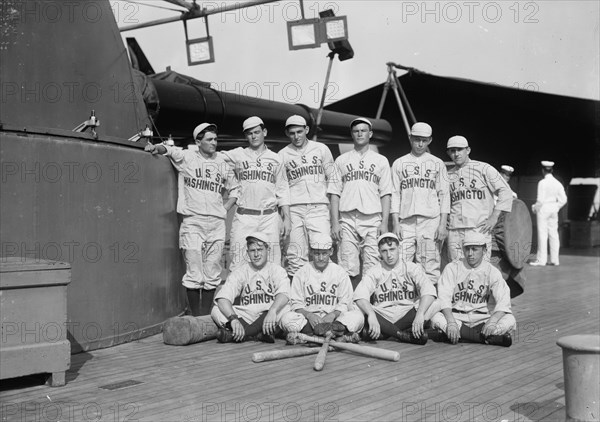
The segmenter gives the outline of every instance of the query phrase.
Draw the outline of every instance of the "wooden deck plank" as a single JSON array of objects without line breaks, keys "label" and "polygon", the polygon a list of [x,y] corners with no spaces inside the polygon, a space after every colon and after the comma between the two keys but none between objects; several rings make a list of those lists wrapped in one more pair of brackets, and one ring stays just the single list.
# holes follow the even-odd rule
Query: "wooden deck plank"
[{"label": "wooden deck plank", "polygon": [[[2,421],[47,420],[58,411],[62,411],[62,420],[216,421],[251,420],[259,421],[284,420],[388,420],[392,421],[425,420],[473,420],[545,421],[564,420],[564,393],[562,385],[562,355],[555,341],[566,334],[600,332],[600,314],[599,261],[597,257],[563,256],[561,268],[529,268],[526,293],[513,301],[513,308],[519,325],[512,348],[467,344],[451,345],[431,342],[425,346],[406,345],[391,341],[381,341],[373,346],[401,351],[401,362],[387,362],[339,352],[330,354],[323,372],[312,371],[314,356],[257,364],[251,362],[250,357],[256,351],[285,348],[280,339],[273,346],[258,343],[218,344],[214,341],[182,347],[164,345],[160,335],[107,349],[73,355],[66,386],[58,388],[35,385],[0,390]],[[99,389],[102,385],[135,379],[144,383],[113,391]]]}]

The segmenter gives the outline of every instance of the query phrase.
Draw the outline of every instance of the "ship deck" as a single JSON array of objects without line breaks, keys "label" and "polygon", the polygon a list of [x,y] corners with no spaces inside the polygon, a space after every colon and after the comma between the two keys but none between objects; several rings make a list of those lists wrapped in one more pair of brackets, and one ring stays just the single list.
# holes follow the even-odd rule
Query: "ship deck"
[{"label": "ship deck", "polygon": [[389,362],[345,352],[330,352],[323,372],[313,371],[314,355],[265,363],[252,363],[253,352],[288,348],[281,339],[273,345],[259,343],[221,344],[213,341],[180,347],[162,344],[162,334],[106,349],[73,355],[66,386],[53,388],[43,384],[40,375],[3,381],[0,392],[2,421],[134,421],[377,421],[559,421],[565,418],[562,352],[555,342],[561,337],[574,334],[599,334],[600,328],[599,249],[566,252],[561,256],[561,267],[528,267],[525,293],[512,301],[518,329],[511,348],[462,343],[455,346],[433,342],[420,346],[383,341],[371,345],[401,352],[400,362]]}]

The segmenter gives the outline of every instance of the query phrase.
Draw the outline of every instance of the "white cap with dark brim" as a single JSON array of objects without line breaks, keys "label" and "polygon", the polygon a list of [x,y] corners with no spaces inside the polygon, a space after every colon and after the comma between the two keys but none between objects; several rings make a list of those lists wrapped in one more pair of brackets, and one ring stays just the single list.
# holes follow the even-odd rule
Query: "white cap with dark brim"
[{"label": "white cap with dark brim", "polygon": [[244,132],[249,129],[262,125],[264,126],[264,123],[262,119],[256,116],[254,116],[247,118],[243,123],[243,130]]},{"label": "white cap with dark brim", "polygon": [[432,136],[432,129],[430,125],[426,123],[421,122],[417,122],[412,126],[411,131],[411,136],[415,136],[427,138]]},{"label": "white cap with dark brim", "polygon": [[253,239],[255,239],[264,243],[268,245],[269,243],[269,239],[266,234],[265,234],[261,232],[253,232],[246,237],[246,241],[249,242]]},{"label": "white cap with dark brim", "polygon": [[356,125],[362,123],[369,125],[369,128],[372,129],[372,124],[368,119],[361,117],[354,119],[350,124],[350,128],[352,128]]},{"label": "white cap with dark brim", "polygon": [[388,232],[383,234],[378,237],[377,241],[378,245],[382,240],[387,239],[392,239],[399,243],[400,243],[400,241],[397,235],[391,232]]},{"label": "white cap with dark brim", "polygon": [[213,127],[215,131],[217,130],[217,126],[215,124],[209,123],[201,123],[194,129],[193,134],[193,139],[195,140],[199,133],[210,127]]},{"label": "white cap with dark brim", "polygon": [[469,147],[468,141],[465,137],[457,135],[452,137],[448,139],[447,145],[447,149],[454,148],[465,148]]},{"label": "white cap with dark brim", "polygon": [[286,120],[285,127],[292,126],[299,126],[306,127],[307,125],[305,118],[299,115],[292,115]]},{"label": "white cap with dark brim", "polygon": [[320,250],[325,250],[330,249],[333,245],[332,240],[330,236],[322,235],[324,236],[317,236],[311,237],[310,242],[310,247],[311,249]]},{"label": "white cap with dark brim", "polygon": [[488,241],[487,237],[483,234],[483,233],[474,231],[472,232],[468,232],[465,236],[463,242],[463,247],[470,246],[474,246],[487,245]]}]

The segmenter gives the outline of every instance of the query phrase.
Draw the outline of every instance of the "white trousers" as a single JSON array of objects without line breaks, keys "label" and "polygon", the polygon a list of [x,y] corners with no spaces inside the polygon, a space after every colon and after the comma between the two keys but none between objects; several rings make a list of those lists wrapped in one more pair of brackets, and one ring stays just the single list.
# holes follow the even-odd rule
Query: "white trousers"
[{"label": "white trousers", "polygon": [[292,275],[309,261],[309,249],[310,239],[316,238],[320,236],[328,239],[331,235],[330,216],[329,209],[327,204],[299,204],[290,207],[291,230],[290,235],[290,239],[286,253],[288,274]]},{"label": "white trousers", "polygon": [[[301,331],[308,321],[303,315],[295,311],[291,311],[283,315],[280,321],[280,325],[285,331],[296,333]],[[336,320],[345,325],[349,332],[358,332],[363,329],[364,321],[364,317],[362,312],[349,311],[345,312],[342,312]],[[323,313],[318,316],[324,316],[327,314]]]},{"label": "white trousers", "polygon": [[558,210],[556,206],[551,204],[544,204],[536,214],[537,228],[537,261],[545,264],[548,260],[548,244],[549,242],[550,254],[550,263],[559,264],[559,255],[560,243],[558,231]]}]

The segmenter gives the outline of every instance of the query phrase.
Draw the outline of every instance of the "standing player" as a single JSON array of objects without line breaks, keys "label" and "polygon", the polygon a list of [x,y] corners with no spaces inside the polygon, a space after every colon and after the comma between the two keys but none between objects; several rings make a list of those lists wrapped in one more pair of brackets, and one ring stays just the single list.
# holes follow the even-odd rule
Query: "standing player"
[{"label": "standing player", "polygon": [[448,177],[444,162],[427,151],[429,145],[432,141],[432,129],[428,124],[419,122],[412,125],[410,137],[411,152],[397,159],[392,166],[392,181],[394,186],[391,202],[391,212],[394,233],[401,239],[401,251],[404,261],[420,263],[432,282],[436,284],[440,274],[440,254],[443,243],[447,235],[447,219],[450,208]]},{"label": "standing player", "polygon": [[[537,225],[537,253],[536,260],[529,264],[535,266],[554,265],[559,266],[559,257],[560,241],[558,233],[558,211],[566,204],[567,199],[563,185],[553,176],[553,170],[554,162],[550,161],[542,161],[542,173],[544,177],[538,184],[536,203],[533,206],[533,211],[536,215]],[[550,262],[547,263],[548,253],[548,240],[550,249]]]},{"label": "standing player", "polygon": [[367,271],[358,285],[354,293],[354,301],[367,318],[363,333],[372,339],[377,340],[381,336],[395,338],[402,342],[425,345],[429,337],[424,330],[424,322],[428,319],[426,313],[436,297],[436,289],[420,265],[400,259],[400,241],[394,233],[385,233],[378,238],[379,251],[382,257],[381,263]]},{"label": "standing player", "polygon": [[512,338],[510,332],[516,329],[516,321],[511,311],[510,290],[499,270],[483,259],[488,239],[482,233],[470,232],[465,235],[463,246],[465,258],[451,263],[446,266],[438,283],[438,299],[441,312],[436,313],[431,319],[432,328],[439,330],[445,333],[453,345],[461,339],[477,342],[508,347],[512,344]]},{"label": "standing player", "polygon": [[[217,125],[203,122],[194,129],[193,136],[199,151],[185,150],[169,146],[148,144],[144,149],[154,154],[160,153],[167,156],[179,174],[177,212],[183,216],[179,236],[179,245],[182,250],[186,265],[186,271],[182,281],[186,290],[190,310],[193,316],[208,315],[213,301],[215,289],[221,282],[221,260],[225,238],[225,220],[227,212],[235,203],[239,187],[233,177],[233,172],[229,171],[222,155],[216,152],[217,140]],[[222,194],[225,189],[229,190],[229,198],[224,204]]]},{"label": "standing player", "polygon": [[[497,222],[501,212],[510,212],[512,207],[512,193],[506,182],[492,166],[486,163],[469,159],[469,155],[471,150],[466,138],[459,136],[453,136],[447,142],[447,152],[455,165],[448,172],[450,187],[450,211],[448,227],[448,252],[451,260],[459,259],[462,254],[461,246],[466,233],[478,231],[485,234],[487,240],[486,259],[490,260],[491,250],[491,231]],[[495,202],[495,195],[499,198]]]},{"label": "standing player", "polygon": [[362,329],[363,321],[362,315],[357,315],[348,311],[352,306],[352,286],[347,273],[342,267],[329,260],[333,252],[331,239],[329,235],[325,238],[314,236],[310,243],[312,262],[308,262],[296,272],[293,278],[290,297],[290,303],[291,311],[285,314],[281,320],[281,327],[291,333],[301,332],[307,334],[314,334],[315,327],[321,324],[332,324],[332,331],[343,341],[352,341],[357,342],[359,338],[357,332]]},{"label": "standing player", "polygon": [[284,164],[290,191],[290,207],[291,227],[289,243],[287,250],[287,269],[289,276],[293,277],[297,270],[308,262],[309,244],[311,237],[329,235],[330,231],[329,202],[327,195],[327,182],[333,169],[333,159],[329,148],[323,144],[306,139],[309,129],[305,119],[298,115],[293,115],[286,120],[285,131],[291,143],[278,153]]},{"label": "standing player", "polygon": [[[224,153],[229,162],[233,163],[240,186],[237,210],[232,222],[230,238],[230,253],[231,257],[230,270],[234,270],[244,263],[247,255],[245,238],[252,232],[262,232],[269,238],[270,261],[280,265],[281,261],[280,237],[288,237],[290,230],[289,201],[289,190],[281,158],[275,153],[268,149],[264,142],[267,131],[262,120],[254,115],[243,122],[243,132],[249,144],[247,148],[240,147]],[[283,226],[278,213],[278,206],[283,214]]]},{"label": "standing player", "polygon": [[[217,340],[222,343],[235,341],[240,342],[254,338],[261,341],[274,343],[273,335],[277,332],[280,318],[288,310],[287,305],[289,297],[289,282],[285,270],[278,265],[268,262],[269,238],[262,233],[253,233],[247,237],[247,246],[250,263],[246,262],[229,274],[225,283],[216,296],[216,304],[211,313],[212,318],[220,328],[217,334]],[[238,296],[240,300],[239,305],[232,305]]]},{"label": "standing player", "polygon": [[354,149],[343,154],[335,160],[334,173],[327,192],[331,195],[331,217],[332,233],[334,240],[341,243],[339,249],[339,262],[351,277],[354,286],[359,283],[358,276],[360,269],[360,258],[362,253],[363,272],[376,265],[379,261],[377,246],[377,237],[387,231],[392,186],[388,159],[368,148],[373,133],[371,122],[365,118],[357,118],[351,122],[350,126]]}]

